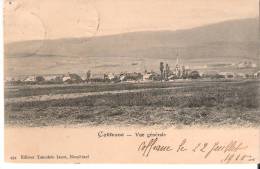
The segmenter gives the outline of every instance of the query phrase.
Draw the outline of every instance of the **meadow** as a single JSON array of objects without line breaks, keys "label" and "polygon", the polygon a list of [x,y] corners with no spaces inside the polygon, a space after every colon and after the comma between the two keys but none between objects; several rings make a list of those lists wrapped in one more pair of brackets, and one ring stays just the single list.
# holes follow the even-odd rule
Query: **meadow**
[{"label": "meadow", "polygon": [[177,127],[198,125],[207,127],[231,125],[238,126],[251,126],[256,127],[260,125],[260,108],[259,81],[255,80],[227,81],[201,81],[176,82],[128,83],[106,84],[43,85],[35,86],[5,86],[5,124],[10,126],[23,127],[21,126],[32,127],[55,126],[88,126],[107,125],[130,126],[173,126]]}]

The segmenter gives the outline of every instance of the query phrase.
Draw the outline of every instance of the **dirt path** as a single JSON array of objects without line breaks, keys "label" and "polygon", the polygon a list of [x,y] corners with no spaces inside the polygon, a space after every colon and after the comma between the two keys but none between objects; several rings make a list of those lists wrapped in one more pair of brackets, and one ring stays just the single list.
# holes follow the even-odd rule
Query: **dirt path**
[{"label": "dirt path", "polygon": [[83,97],[90,96],[101,95],[112,94],[131,93],[147,91],[161,90],[176,89],[185,88],[181,86],[178,87],[174,86],[176,87],[160,88],[156,88],[140,89],[122,90],[105,91],[97,92],[76,93],[63,94],[47,95],[30,96],[13,98],[7,98],[5,99],[5,103],[14,103],[23,102],[42,101],[56,100],[63,99],[70,99]]}]

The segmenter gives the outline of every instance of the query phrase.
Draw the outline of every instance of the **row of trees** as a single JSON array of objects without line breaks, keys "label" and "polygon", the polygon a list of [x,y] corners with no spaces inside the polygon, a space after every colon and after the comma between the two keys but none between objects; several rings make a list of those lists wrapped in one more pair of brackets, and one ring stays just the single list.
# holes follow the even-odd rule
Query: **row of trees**
[{"label": "row of trees", "polygon": [[175,70],[175,72],[171,71],[170,66],[166,63],[164,67],[164,62],[160,62],[160,71],[161,81],[164,81],[162,80],[168,81],[170,78],[175,79],[185,79],[187,78],[196,79],[200,78],[200,75],[198,71],[191,71],[184,68],[186,67],[182,66],[181,68],[181,66],[177,64]]},{"label": "row of trees", "polygon": [[169,77],[172,73],[170,69],[170,67],[167,63],[165,66],[165,69],[164,67],[164,63],[162,62],[160,62],[160,66],[161,80],[168,80]]}]

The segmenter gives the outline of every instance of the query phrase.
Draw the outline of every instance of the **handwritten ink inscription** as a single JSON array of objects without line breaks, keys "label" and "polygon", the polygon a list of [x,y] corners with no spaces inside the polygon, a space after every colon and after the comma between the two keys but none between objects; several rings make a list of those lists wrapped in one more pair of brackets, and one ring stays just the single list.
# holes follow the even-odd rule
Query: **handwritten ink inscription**
[{"label": "handwritten ink inscription", "polygon": [[221,143],[217,141],[213,143],[206,142],[204,143],[196,143],[194,146],[192,141],[190,145],[189,145],[188,141],[186,138],[181,141],[180,144],[176,145],[177,146],[172,145],[168,145],[160,144],[158,138],[153,138],[151,139],[146,141],[142,141],[138,146],[137,151],[141,152],[142,156],[147,158],[148,157],[153,153],[160,152],[169,152],[174,151],[177,153],[184,152],[202,154],[204,159],[208,158],[215,153],[218,153],[222,158],[220,162],[224,163],[239,162],[245,162],[256,161],[255,157],[249,154],[244,153],[248,146],[243,143],[244,142],[240,142],[233,140],[232,140],[227,144],[221,144]]},{"label": "handwritten ink inscription", "polygon": [[138,151],[141,151],[143,156],[148,157],[152,149],[152,151],[171,151],[173,150],[171,146],[167,145],[161,145],[157,143],[158,139],[159,138],[157,138],[153,139],[149,140],[149,141],[147,144],[144,140],[139,146]]}]

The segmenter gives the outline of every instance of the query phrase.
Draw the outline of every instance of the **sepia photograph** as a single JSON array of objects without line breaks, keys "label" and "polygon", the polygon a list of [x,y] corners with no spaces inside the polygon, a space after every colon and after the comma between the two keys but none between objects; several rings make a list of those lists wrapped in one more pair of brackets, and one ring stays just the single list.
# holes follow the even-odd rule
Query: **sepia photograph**
[{"label": "sepia photograph", "polygon": [[[143,152],[142,156],[151,156],[152,151],[171,151],[175,148],[168,146],[151,147],[159,142],[159,138],[168,136],[167,131],[173,130],[180,134],[187,133],[187,137],[193,138],[205,137],[212,138],[224,134],[223,139],[237,132],[236,137],[255,141],[250,143],[255,155],[227,154],[231,144],[238,151],[249,147],[235,140],[225,147],[226,158],[221,161],[240,163],[259,163],[260,87],[260,0],[254,0],[94,0],[4,0],[4,119],[8,159],[14,160],[18,157],[8,154],[18,153],[20,160],[51,160],[51,156],[19,154],[22,150],[36,152],[41,140],[45,137],[59,144],[57,133],[92,131],[84,133],[97,133],[86,137],[90,139],[95,135],[95,139],[90,142],[92,146],[98,146],[94,140],[105,137],[120,138],[141,136],[140,131],[161,131],[146,136],[153,139],[148,143],[142,141],[135,149]],[[77,159],[77,155],[55,155],[54,159]],[[11,147],[18,138],[23,146]],[[179,158],[192,162],[201,161],[196,158],[192,160],[185,159],[184,154]],[[132,162],[131,160],[112,159],[113,162]],[[89,154],[79,156],[81,160],[90,158]],[[113,145],[122,144],[122,140],[114,140]],[[182,160],[173,161],[167,159],[169,163],[182,162]],[[210,150],[204,157],[205,159],[212,154]],[[70,143],[65,142],[63,148],[69,147]],[[184,139],[180,145],[190,142]],[[117,129],[122,132],[113,132],[109,130]],[[139,159],[132,163],[145,162]],[[212,143],[205,142],[204,148]],[[179,147],[178,152],[186,149]],[[84,138],[79,132],[77,136]],[[166,162],[154,160],[150,162]],[[129,129],[131,133],[124,133]],[[224,133],[226,128],[231,129]],[[196,151],[196,146],[191,149]]]}]

